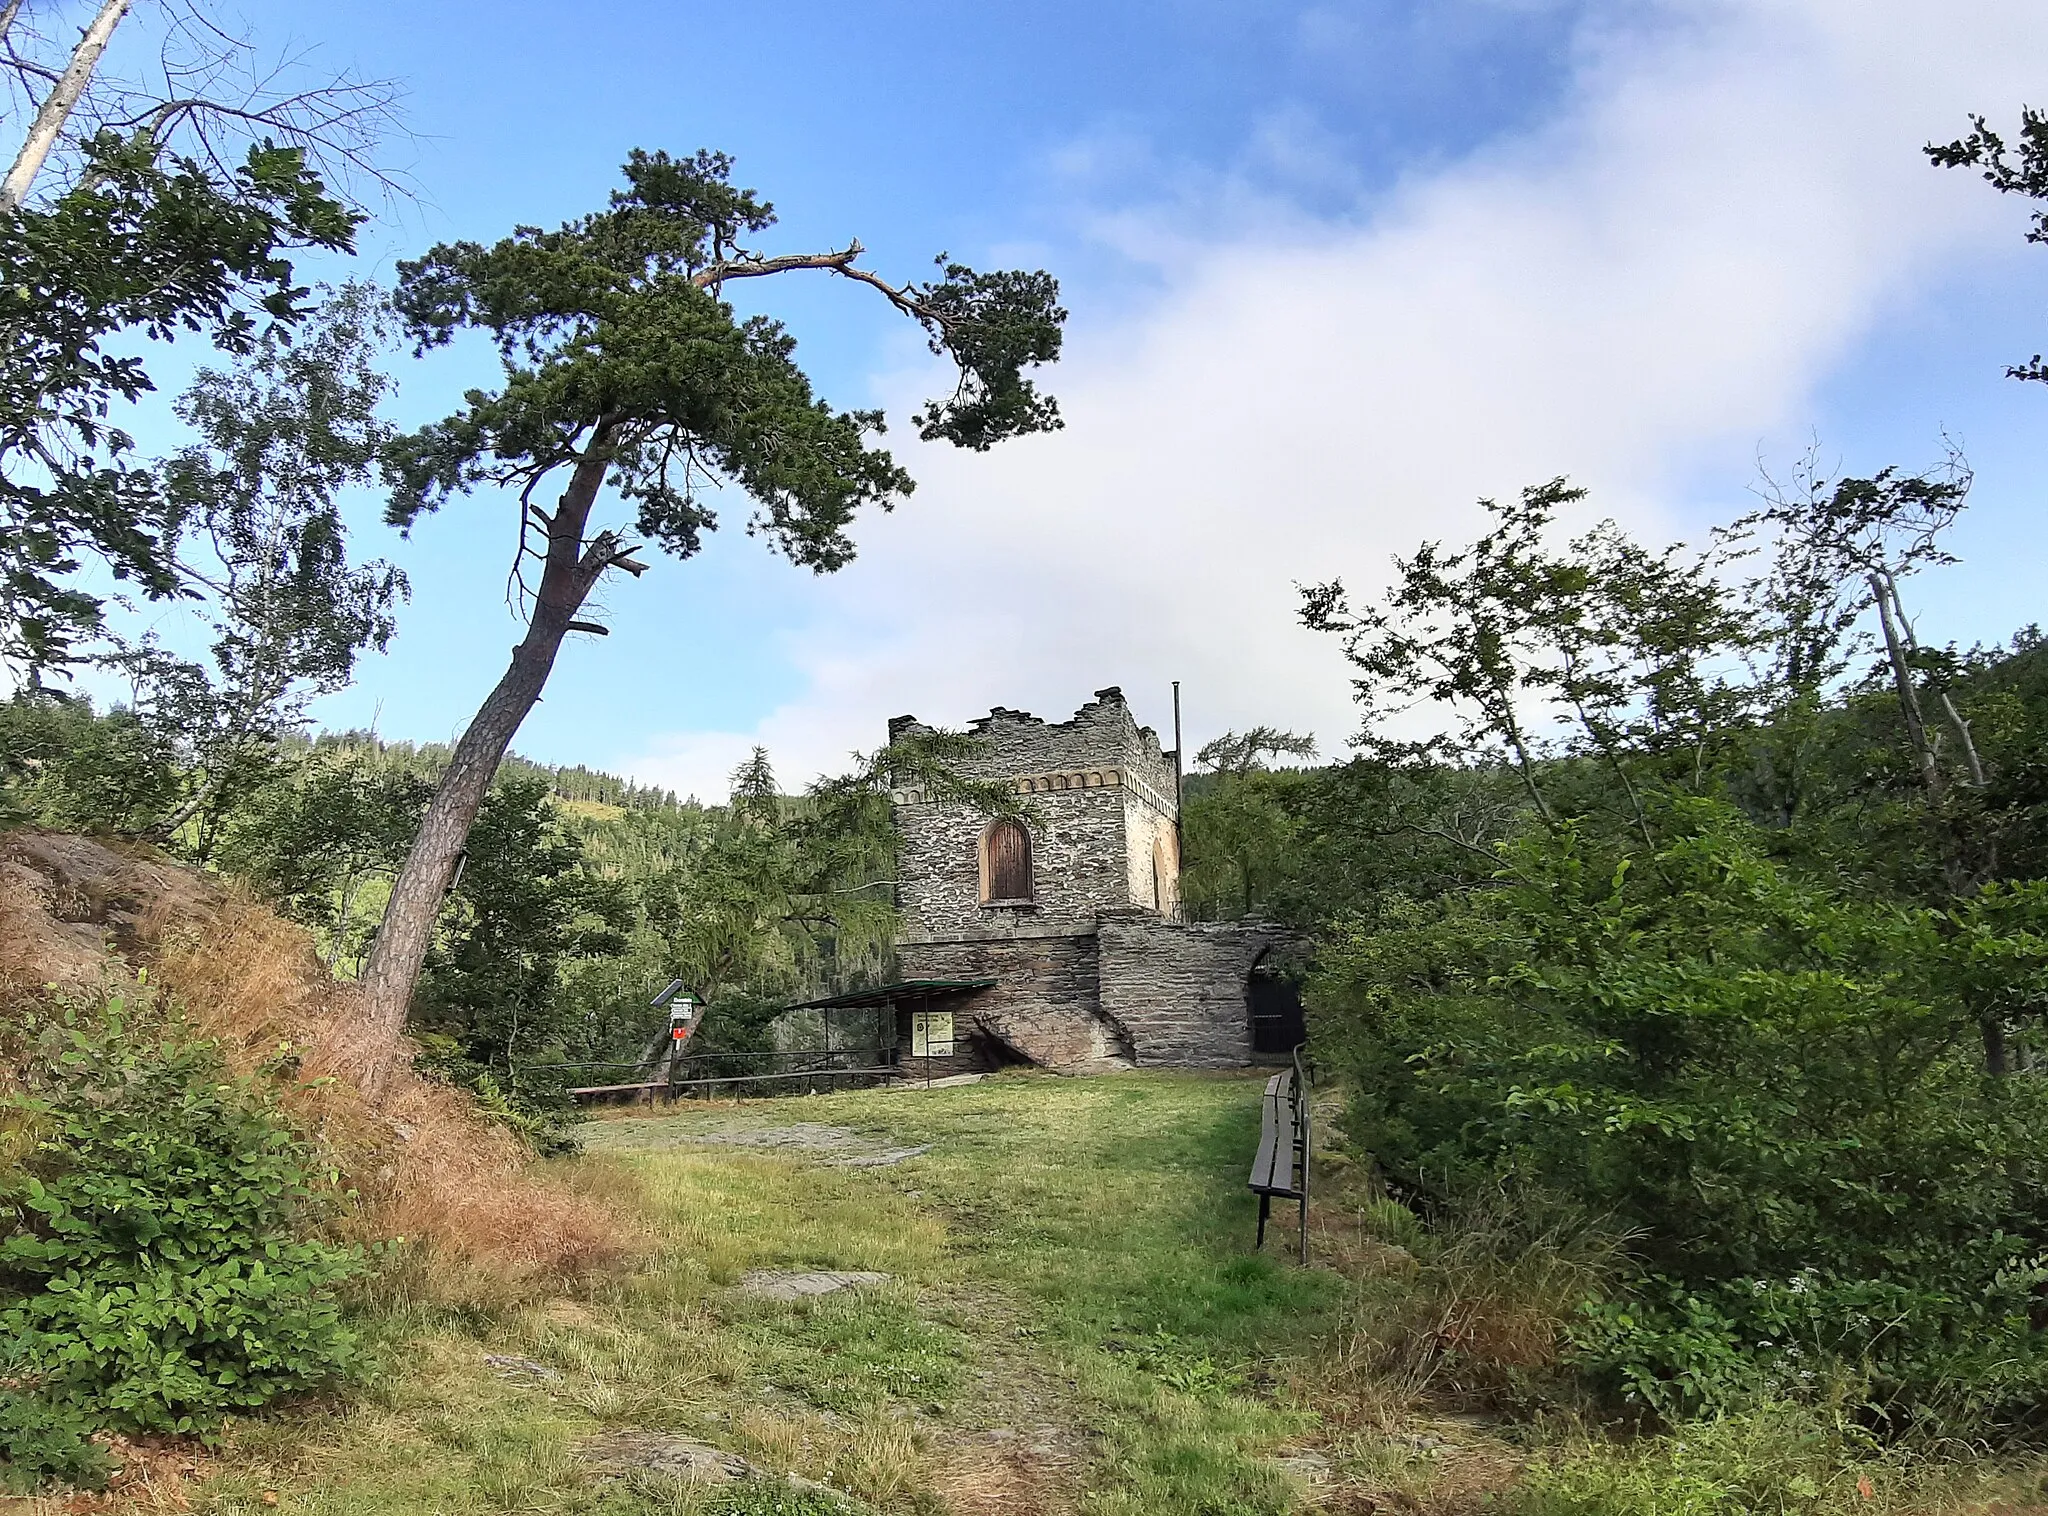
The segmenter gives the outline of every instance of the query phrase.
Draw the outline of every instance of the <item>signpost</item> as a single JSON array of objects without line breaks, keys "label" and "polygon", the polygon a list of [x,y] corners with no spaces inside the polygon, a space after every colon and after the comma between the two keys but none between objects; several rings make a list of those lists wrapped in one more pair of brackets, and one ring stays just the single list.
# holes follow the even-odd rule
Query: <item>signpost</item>
[{"label": "signpost", "polygon": [[670,1020],[668,1048],[666,1052],[668,1092],[672,1101],[677,1095],[683,1069],[682,1056],[685,1045],[701,1022],[701,1007],[685,989],[682,979],[674,979],[653,999],[652,1008],[668,1007]]}]

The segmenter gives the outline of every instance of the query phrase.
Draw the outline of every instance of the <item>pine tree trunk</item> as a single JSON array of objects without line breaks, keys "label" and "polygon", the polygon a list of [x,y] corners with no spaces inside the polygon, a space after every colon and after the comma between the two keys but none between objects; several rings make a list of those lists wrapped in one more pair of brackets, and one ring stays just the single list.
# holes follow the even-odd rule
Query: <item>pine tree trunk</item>
[{"label": "pine tree trunk", "polygon": [[133,0],[106,0],[85,31],[67,67],[44,100],[4,183],[0,183],[0,213],[20,207],[55,143],[68,116],[82,96],[114,30],[129,9]]},{"label": "pine tree trunk", "polygon": [[514,650],[510,665],[465,730],[430,802],[405,863],[396,878],[361,981],[358,1016],[334,1051],[334,1061],[350,1071],[371,1101],[378,1101],[400,1056],[410,1000],[431,944],[435,924],[472,826],[512,740],[546,684],[569,625],[608,564],[604,542],[585,550],[584,528],[610,459],[607,430],[600,426],[598,439],[579,463],[548,530],[549,546],[527,634]]}]

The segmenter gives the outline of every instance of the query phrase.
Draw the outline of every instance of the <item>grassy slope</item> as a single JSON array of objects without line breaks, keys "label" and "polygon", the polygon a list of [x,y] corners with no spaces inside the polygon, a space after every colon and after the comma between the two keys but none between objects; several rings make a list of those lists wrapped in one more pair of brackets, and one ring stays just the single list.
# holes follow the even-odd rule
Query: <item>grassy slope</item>
[{"label": "grassy slope", "polygon": [[[1331,1278],[1248,1252],[1255,1211],[1242,1181],[1256,1133],[1256,1082],[1245,1077],[1152,1076],[1083,1081],[1014,1077],[956,1089],[823,1096],[604,1123],[577,1167],[583,1180],[644,1207],[661,1252],[646,1272],[575,1301],[546,1302],[482,1323],[395,1317],[387,1374],[350,1410],[242,1426],[208,1494],[214,1511],[622,1511],[696,1509],[676,1491],[593,1486],[571,1455],[575,1441],[611,1427],[684,1432],[853,1492],[885,1511],[1058,1509],[1086,1490],[1091,1512],[1293,1510],[1302,1487],[1269,1457],[1312,1432],[1312,1419],[1260,1393],[1287,1356],[1310,1353],[1333,1320]],[[934,1148],[886,1169],[835,1168],[810,1157],[684,1145],[693,1129],[824,1121]],[[883,1270],[893,1285],[795,1307],[748,1300],[728,1289],[747,1268],[809,1266]],[[505,1383],[481,1361],[484,1351],[524,1355],[563,1371],[557,1383]]]},{"label": "grassy slope", "polygon": [[[1256,1128],[1256,1078],[1150,1074],[1074,1081],[1015,1075],[964,1088],[787,1099],[606,1120],[566,1174],[643,1211],[656,1249],[644,1271],[574,1300],[543,1301],[476,1321],[394,1314],[385,1376],[346,1408],[239,1426],[197,1502],[212,1512],[811,1512],[827,1507],[771,1497],[738,1506],[660,1481],[598,1484],[573,1455],[579,1440],[620,1428],[683,1433],[855,1494],[872,1511],[1237,1515],[1301,1510],[1311,1493],[1280,1461],[1290,1450],[1320,1446],[1369,1499],[1331,1509],[1460,1512],[1484,1507],[1521,1458],[1482,1428],[1421,1421],[1392,1399],[1376,1422],[1358,1410],[1376,1391],[1346,1378],[1375,1296],[1395,1287],[1393,1275],[1350,1288],[1335,1272],[1250,1253],[1255,1206],[1242,1184]],[[1970,1501],[1949,1476],[1802,1444],[1812,1428],[1795,1417],[1619,1449],[1556,1429],[1549,1467],[1526,1491],[1532,1516],[1729,1516],[1739,1512],[2039,1511],[2035,1504]],[[828,1123],[932,1151],[887,1168],[830,1167],[827,1154],[768,1153],[691,1139],[799,1122]],[[796,1306],[755,1301],[730,1289],[750,1267],[878,1269],[892,1284]],[[485,1351],[525,1356],[559,1371],[556,1381],[506,1382],[481,1360]],[[1333,1204],[1318,1218],[1324,1256],[1339,1257],[1345,1210]]]}]

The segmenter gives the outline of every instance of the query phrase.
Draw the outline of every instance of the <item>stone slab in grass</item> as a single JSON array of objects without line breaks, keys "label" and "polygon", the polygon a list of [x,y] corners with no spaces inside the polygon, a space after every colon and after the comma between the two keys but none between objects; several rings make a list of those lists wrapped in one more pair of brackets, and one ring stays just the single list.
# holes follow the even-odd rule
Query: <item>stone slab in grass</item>
[{"label": "stone slab in grass", "polygon": [[681,1143],[811,1152],[827,1155],[825,1161],[835,1165],[864,1167],[887,1166],[930,1151],[931,1143],[893,1148],[877,1139],[843,1128],[817,1123],[795,1123],[786,1126],[712,1129],[678,1137]]},{"label": "stone slab in grass", "polygon": [[587,1147],[618,1149],[688,1146],[733,1147],[813,1154],[829,1165],[862,1168],[892,1166],[930,1151],[932,1145],[890,1146],[886,1141],[832,1125],[804,1121],[780,1126],[723,1125],[696,1130],[674,1119],[648,1118],[587,1123],[578,1131]]},{"label": "stone slab in grass", "polygon": [[592,1438],[578,1445],[577,1455],[597,1476],[622,1477],[639,1472],[649,1472],[695,1483],[727,1483],[755,1476],[756,1470],[745,1458],[679,1435],[636,1431],[619,1431]]},{"label": "stone slab in grass", "polygon": [[823,1296],[848,1289],[885,1283],[892,1279],[890,1274],[870,1271],[799,1271],[751,1270],[744,1275],[739,1286],[742,1292],[760,1298],[790,1302]]},{"label": "stone slab in grass", "polygon": [[527,1358],[511,1355],[485,1353],[483,1361],[497,1371],[500,1377],[509,1380],[526,1379],[544,1381],[559,1381],[563,1376],[559,1370]]},{"label": "stone slab in grass", "polygon": [[1301,1450],[1278,1455],[1273,1460],[1277,1465],[1305,1483],[1315,1485],[1327,1483],[1331,1477],[1331,1465],[1326,1455],[1310,1450]]},{"label": "stone slab in grass", "polygon": [[591,1474],[601,1479],[622,1479],[638,1474],[652,1474],[685,1483],[704,1485],[724,1485],[747,1481],[823,1497],[834,1509],[848,1509],[840,1492],[792,1474],[768,1471],[735,1454],[682,1435],[622,1429],[587,1439],[577,1445],[576,1456]]},{"label": "stone slab in grass", "polygon": [[799,1122],[777,1127],[722,1127],[679,1135],[678,1140],[689,1143],[767,1148],[791,1148],[803,1150],[865,1150],[876,1145],[874,1140],[847,1129],[820,1123]]},{"label": "stone slab in grass", "polygon": [[829,1160],[834,1166],[863,1168],[892,1166],[930,1151],[932,1144],[924,1144],[909,1147],[888,1149],[876,1153],[862,1154]]}]

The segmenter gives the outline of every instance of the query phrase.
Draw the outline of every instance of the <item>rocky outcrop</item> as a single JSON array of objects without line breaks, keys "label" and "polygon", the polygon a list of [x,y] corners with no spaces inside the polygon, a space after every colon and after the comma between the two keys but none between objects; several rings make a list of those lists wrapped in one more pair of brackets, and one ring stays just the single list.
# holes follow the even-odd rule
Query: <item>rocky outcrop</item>
[{"label": "rocky outcrop", "polygon": [[73,834],[25,828],[0,835],[0,989],[32,994],[51,984],[71,991],[99,985],[145,962],[168,930],[212,922],[227,899],[226,892],[210,879],[136,848]]}]

